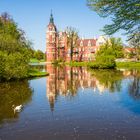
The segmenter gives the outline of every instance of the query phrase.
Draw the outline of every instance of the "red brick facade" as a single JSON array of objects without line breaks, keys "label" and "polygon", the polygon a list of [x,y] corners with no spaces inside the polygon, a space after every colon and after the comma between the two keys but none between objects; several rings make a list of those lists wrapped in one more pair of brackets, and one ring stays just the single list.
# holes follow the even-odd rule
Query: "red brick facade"
[{"label": "red brick facade", "polygon": [[[66,32],[57,32],[57,29],[54,23],[52,14],[51,13],[50,22],[47,29],[47,41],[46,46],[47,44],[46,52],[46,56],[47,62],[52,62],[59,59],[62,60],[66,61],[70,61],[70,48],[68,48],[67,43],[67,36]],[[73,53],[73,60],[76,61],[90,61],[94,60],[94,55],[99,48],[99,45],[103,43],[105,39],[103,37],[100,39],[80,39],[77,41],[78,47],[74,48]]]},{"label": "red brick facade", "polygon": [[50,22],[48,26],[47,36],[46,40],[47,38],[47,48],[46,52],[47,50],[46,54],[46,58],[48,62],[52,62],[57,59],[56,52],[57,52],[56,48],[57,50],[57,30],[55,25],[54,24],[52,14],[51,15]]}]

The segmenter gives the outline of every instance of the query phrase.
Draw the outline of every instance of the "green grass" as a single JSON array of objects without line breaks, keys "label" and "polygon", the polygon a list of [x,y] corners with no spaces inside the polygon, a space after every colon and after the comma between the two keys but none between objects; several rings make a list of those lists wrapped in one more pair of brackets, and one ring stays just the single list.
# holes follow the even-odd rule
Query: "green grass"
[{"label": "green grass", "polygon": [[[116,67],[119,68],[135,68],[140,69],[140,62],[116,62]],[[91,67],[94,66],[95,63],[93,62],[67,62],[64,64],[69,65],[75,67],[83,66],[87,66]]]},{"label": "green grass", "polygon": [[117,62],[116,65],[117,63],[117,68],[140,68],[140,62]]},{"label": "green grass", "polygon": [[80,66],[85,67],[89,67],[93,69],[110,69],[114,68],[114,64],[113,66],[109,64],[105,64],[104,62],[104,64],[100,64],[93,62],[72,62],[68,63],[68,61],[66,64],[71,66],[74,67],[79,67]]},{"label": "green grass", "polygon": [[46,62],[46,60],[45,59],[41,59],[41,60],[38,61],[40,62]]},{"label": "green grass", "polygon": [[42,72],[38,70],[34,69],[30,70],[29,69],[28,77],[30,78],[35,77],[39,77],[48,76],[50,74],[47,72]]},{"label": "green grass", "polygon": [[83,66],[87,66],[90,62],[67,62],[64,64],[69,65],[75,67]]},{"label": "green grass", "polygon": [[34,63],[45,62],[45,59],[43,59],[39,60],[35,58],[31,58],[30,61],[30,63]]},{"label": "green grass", "polygon": [[39,60],[35,59],[36,58],[31,58],[30,61],[30,63],[39,63]]}]

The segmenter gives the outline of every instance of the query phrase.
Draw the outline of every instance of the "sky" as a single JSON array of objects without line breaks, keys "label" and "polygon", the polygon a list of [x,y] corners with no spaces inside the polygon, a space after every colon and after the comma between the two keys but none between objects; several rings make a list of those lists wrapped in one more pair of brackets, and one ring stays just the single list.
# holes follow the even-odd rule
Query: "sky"
[{"label": "sky", "polygon": [[[18,25],[18,27],[24,30],[29,41],[30,40],[33,44],[33,48],[37,50],[38,49],[39,49],[45,52],[46,48],[46,38],[47,24],[48,26],[51,10],[53,11],[54,21],[56,26],[59,31],[63,31],[65,28],[70,26],[75,28],[78,30],[80,37],[87,38],[99,37],[99,36],[104,34],[101,30],[105,24],[107,24],[111,23],[111,19],[107,18],[103,18],[99,17],[96,12],[92,11],[88,8],[86,4],[86,0],[0,0],[0,13],[4,12],[8,12],[13,18],[14,20]],[[121,33],[123,32],[119,32],[114,35],[114,37],[121,37],[125,43],[126,37]]]}]

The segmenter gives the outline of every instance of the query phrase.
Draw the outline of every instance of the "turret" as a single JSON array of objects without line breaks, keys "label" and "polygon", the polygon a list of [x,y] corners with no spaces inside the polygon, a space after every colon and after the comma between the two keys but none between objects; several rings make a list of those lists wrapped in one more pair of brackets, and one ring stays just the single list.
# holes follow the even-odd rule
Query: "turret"
[{"label": "turret", "polygon": [[56,27],[54,23],[54,20],[52,12],[51,12],[49,25],[47,27],[47,34],[46,41],[47,39],[46,46],[46,56],[47,62],[52,62],[56,60],[57,58],[57,49],[56,45],[57,41],[57,31]]}]

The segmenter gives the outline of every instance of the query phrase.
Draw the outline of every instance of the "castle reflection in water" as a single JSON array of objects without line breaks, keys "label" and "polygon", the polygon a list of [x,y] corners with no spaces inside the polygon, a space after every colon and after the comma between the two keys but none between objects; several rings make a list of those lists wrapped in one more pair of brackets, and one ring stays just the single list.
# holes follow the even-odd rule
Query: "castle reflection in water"
[{"label": "castle reflection in water", "polygon": [[78,90],[79,88],[82,92],[83,91],[87,88],[92,88],[94,92],[99,92],[97,93],[102,94],[108,87],[108,86],[99,81],[96,77],[92,75],[92,73],[87,71],[87,68],[79,67],[72,67],[66,66],[62,67],[56,67],[52,65],[47,65],[46,69],[49,74],[50,74],[48,78],[47,79],[47,97],[49,101],[51,109],[52,110],[54,109],[54,105],[57,98],[57,96],[61,95],[62,96],[66,96],[71,97],[76,96]]},{"label": "castle reflection in water", "polygon": [[134,98],[139,93],[136,93],[132,92],[139,88],[137,88],[139,84],[139,72],[134,70],[133,71],[121,69],[122,70],[98,70],[90,71],[83,67],[76,67],[62,66],[56,67],[52,65],[47,65],[46,67],[46,71],[50,74],[47,78],[47,85],[46,90],[47,97],[49,101],[51,110],[53,111],[55,102],[56,101],[58,96],[64,96],[72,98],[73,97],[77,95],[78,91],[79,90],[86,93],[86,89],[92,89],[93,93],[103,94],[107,90],[109,90],[109,94],[111,92],[120,91],[121,89],[122,84],[122,80],[127,79],[131,79],[131,85],[127,88],[131,88],[131,90],[129,90]]},{"label": "castle reflection in water", "polygon": [[50,103],[50,106],[53,111],[55,101],[58,95],[65,96],[71,96],[69,97],[75,96],[78,89],[79,88],[81,88],[83,90],[87,87],[95,87],[96,83],[96,79],[91,79],[90,76],[91,78],[90,72],[89,74],[85,68],[76,68],[65,66],[67,67],[55,67],[51,65],[47,65],[47,70],[49,73],[50,74],[48,78],[47,79],[47,96]]}]

